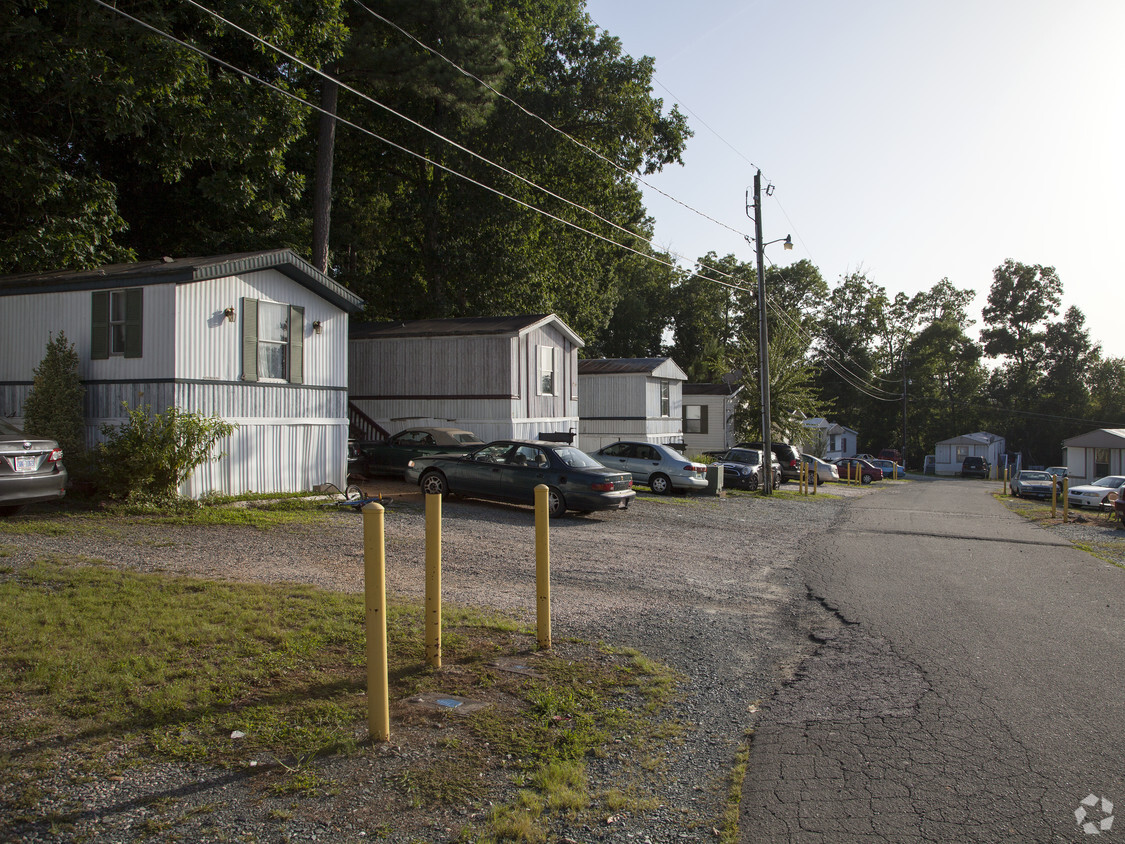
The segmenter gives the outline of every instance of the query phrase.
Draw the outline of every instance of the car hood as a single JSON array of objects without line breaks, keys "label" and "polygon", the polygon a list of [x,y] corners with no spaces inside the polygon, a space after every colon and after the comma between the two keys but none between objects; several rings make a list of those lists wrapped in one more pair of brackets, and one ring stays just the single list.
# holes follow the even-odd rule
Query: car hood
[{"label": "car hood", "polygon": [[1086,494],[1104,495],[1110,492],[1116,491],[1117,487],[1107,487],[1091,485],[1069,486],[1069,494],[1073,495]]}]

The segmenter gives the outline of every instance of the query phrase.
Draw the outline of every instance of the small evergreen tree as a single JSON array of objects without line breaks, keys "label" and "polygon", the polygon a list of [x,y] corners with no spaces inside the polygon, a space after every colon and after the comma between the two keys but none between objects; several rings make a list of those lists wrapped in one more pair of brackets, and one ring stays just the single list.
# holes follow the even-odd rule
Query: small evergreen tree
[{"label": "small evergreen tree", "polygon": [[78,369],[79,359],[73,345],[67,341],[62,331],[47,343],[45,356],[34,372],[33,384],[24,405],[24,432],[29,436],[46,437],[58,442],[64,453],[64,459],[73,464],[80,463],[86,449],[84,402],[85,389],[81,382]]}]

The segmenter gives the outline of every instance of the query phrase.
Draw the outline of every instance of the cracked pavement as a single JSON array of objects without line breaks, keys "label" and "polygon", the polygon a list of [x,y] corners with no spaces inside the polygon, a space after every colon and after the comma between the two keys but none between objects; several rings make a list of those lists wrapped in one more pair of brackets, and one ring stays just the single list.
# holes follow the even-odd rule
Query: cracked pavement
[{"label": "cracked pavement", "polygon": [[[1125,806],[1125,695],[1122,691],[1125,573],[1007,512],[991,495],[995,484],[959,481],[922,481],[874,494],[852,504],[824,536],[806,547],[800,564],[811,594],[827,611],[811,634],[821,646],[762,709],[754,734],[742,798],[740,825],[742,842],[1112,841],[1125,827],[1088,834],[1074,815],[1088,794]],[[1093,821],[1104,820],[1100,803],[1087,811]]]}]

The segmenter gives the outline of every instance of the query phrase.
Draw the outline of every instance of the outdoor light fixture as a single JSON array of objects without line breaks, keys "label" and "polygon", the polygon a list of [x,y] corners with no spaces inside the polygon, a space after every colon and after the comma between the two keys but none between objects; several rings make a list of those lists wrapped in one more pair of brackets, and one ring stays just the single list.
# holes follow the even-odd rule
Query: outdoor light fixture
[{"label": "outdoor light fixture", "polygon": [[234,307],[227,307],[223,312],[225,319],[230,322],[235,322],[236,315]]},{"label": "outdoor light fixture", "polygon": [[312,325],[313,332],[318,335],[322,333],[322,322],[318,320],[313,322]]},{"label": "outdoor light fixture", "polygon": [[783,248],[787,251],[791,251],[793,248],[793,243],[791,237],[791,235],[787,235],[784,241]]}]

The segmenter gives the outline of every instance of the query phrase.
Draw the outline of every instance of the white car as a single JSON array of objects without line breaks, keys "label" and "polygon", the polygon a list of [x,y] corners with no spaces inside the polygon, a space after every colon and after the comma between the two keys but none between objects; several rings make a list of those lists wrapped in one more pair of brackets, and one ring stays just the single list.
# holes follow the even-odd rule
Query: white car
[{"label": "white car", "polygon": [[1067,498],[1070,507],[1080,507],[1101,508],[1107,505],[1109,494],[1115,492],[1119,498],[1125,486],[1125,476],[1117,475],[1099,478],[1090,484],[1070,487]]},{"label": "white car", "polygon": [[811,482],[813,472],[815,471],[817,484],[823,484],[829,482],[836,482],[840,480],[839,472],[835,465],[812,455],[806,454],[801,454],[801,460],[810,466],[809,473],[809,477]]}]

